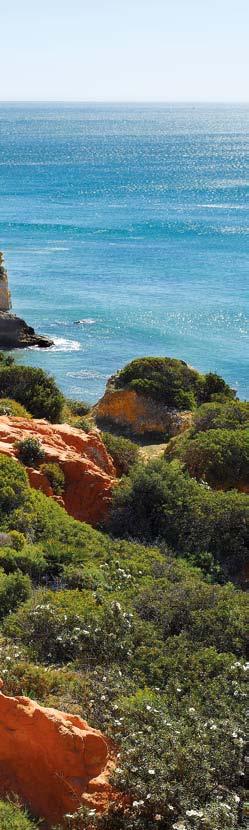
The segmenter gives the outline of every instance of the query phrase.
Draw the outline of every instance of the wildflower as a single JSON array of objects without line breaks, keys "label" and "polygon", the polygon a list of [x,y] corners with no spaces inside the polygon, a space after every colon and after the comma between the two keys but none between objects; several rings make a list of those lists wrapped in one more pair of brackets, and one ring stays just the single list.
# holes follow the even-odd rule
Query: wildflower
[{"label": "wildflower", "polygon": [[189,817],[197,817],[202,818],[203,816],[203,811],[191,810],[186,810],[186,815]]},{"label": "wildflower", "polygon": [[151,776],[155,775],[155,770],[153,769],[149,769],[148,771],[149,775],[153,775]]}]

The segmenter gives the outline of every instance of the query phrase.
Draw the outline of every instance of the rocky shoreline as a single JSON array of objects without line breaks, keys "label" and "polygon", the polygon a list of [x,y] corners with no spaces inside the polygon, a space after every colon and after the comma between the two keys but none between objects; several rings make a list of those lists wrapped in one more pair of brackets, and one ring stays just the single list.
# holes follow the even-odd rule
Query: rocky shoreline
[{"label": "rocky shoreline", "polygon": [[53,341],[45,336],[37,334],[33,327],[29,326],[24,320],[11,312],[11,296],[8,283],[8,276],[3,264],[3,256],[0,251],[0,348],[5,350],[35,346],[42,348],[47,348],[53,346]]},{"label": "rocky shoreline", "polygon": [[32,346],[37,346],[41,348],[47,348],[53,346],[53,341],[46,337],[35,332],[34,328],[30,326],[22,319],[11,313],[0,311],[0,348],[5,349],[24,348]]}]

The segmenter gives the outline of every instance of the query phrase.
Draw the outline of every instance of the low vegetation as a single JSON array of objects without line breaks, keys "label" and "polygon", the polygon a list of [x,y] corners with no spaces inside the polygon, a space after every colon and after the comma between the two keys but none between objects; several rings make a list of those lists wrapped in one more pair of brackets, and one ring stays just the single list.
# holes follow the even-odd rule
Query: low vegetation
[{"label": "low vegetation", "polygon": [[42,369],[19,365],[17,365],[6,357],[1,352],[0,359],[0,398],[12,398],[27,409],[35,418],[46,418],[52,422],[60,421],[64,399],[53,379],[45,373]]},{"label": "low vegetation", "polygon": [[134,464],[138,462],[139,458],[139,449],[137,445],[127,438],[111,434],[110,432],[104,432],[102,435],[102,439],[114,463],[118,476],[127,475]]},{"label": "low vegetation", "polygon": [[45,457],[45,452],[39,439],[32,436],[17,442],[16,446],[18,451],[18,456],[20,460],[24,465],[28,466],[37,467],[41,461],[43,461]]},{"label": "low vegetation", "polygon": [[[234,400],[214,375],[200,383],[197,376],[193,407],[199,395],[225,395],[222,400],[203,403],[195,411],[192,429],[169,444],[168,456],[146,464],[138,463],[137,447],[125,439],[104,434],[105,445],[123,476],[116,489],[108,534],[72,519],[55,501],[30,488],[25,468],[8,457],[0,456],[0,672],[6,693],[29,695],[43,704],[78,713],[114,740],[120,751],[113,782],[122,796],[100,817],[85,809],[66,818],[66,830],[84,830],[91,827],[105,830],[242,830],[245,793],[245,770],[246,740],[244,722],[246,669],[245,648],[248,597],[238,586],[248,557],[249,539],[249,496],[234,489],[226,493],[216,489],[233,473],[236,487],[239,477],[247,475],[247,466],[248,407]],[[18,804],[0,801],[0,830],[37,830],[38,824]],[[55,493],[64,486],[55,464],[40,464]],[[192,464],[202,464],[199,472],[187,462],[187,453]]]}]

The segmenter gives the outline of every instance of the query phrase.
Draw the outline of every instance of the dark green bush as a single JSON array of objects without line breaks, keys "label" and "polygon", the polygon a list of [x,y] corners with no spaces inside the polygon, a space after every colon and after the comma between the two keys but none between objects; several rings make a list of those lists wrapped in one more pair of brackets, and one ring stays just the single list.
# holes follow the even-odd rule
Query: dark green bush
[{"label": "dark green bush", "polygon": [[60,420],[63,403],[63,397],[56,385],[54,380],[41,369],[25,366],[15,364],[10,366],[0,363],[0,398],[8,398],[13,399],[24,406],[35,418],[46,418],[50,421],[55,422]]},{"label": "dark green bush", "polygon": [[213,492],[206,487],[192,479],[180,469],[176,462],[170,464],[163,460],[159,460],[132,469],[128,478],[123,480],[116,489],[110,525],[111,531],[119,536],[137,539],[150,544],[154,544],[162,539],[171,547],[182,554],[210,552],[226,571],[231,573],[238,572],[248,557],[249,541],[249,501],[246,495],[233,492],[229,493]]},{"label": "dark green bush", "polygon": [[196,371],[182,361],[171,358],[155,358],[150,357],[134,360],[121,370],[115,378],[115,384],[116,388],[128,387],[142,394],[164,403],[170,407],[181,409],[193,409],[201,387],[203,382],[202,376]]},{"label": "dark green bush", "polygon": [[64,492],[65,484],[65,477],[63,471],[60,467],[59,464],[50,462],[51,463],[46,463],[41,465],[41,470],[44,474],[48,480],[53,490],[56,495],[60,495]]},{"label": "dark green bush", "polygon": [[204,376],[204,383],[201,391],[200,402],[206,402],[217,399],[222,398],[229,398],[233,399],[236,393],[223,379],[215,373],[209,373]]},{"label": "dark green bush", "polygon": [[134,360],[126,366],[115,376],[114,383],[116,388],[128,387],[157,401],[165,403],[169,407],[181,410],[194,409],[197,403],[211,400],[214,395],[220,395],[234,397],[234,393],[221,377],[213,374],[202,375],[183,361],[171,358],[160,358],[148,357]]},{"label": "dark green bush", "polygon": [[24,465],[29,466],[35,467],[39,466],[40,462],[45,459],[45,452],[42,447],[41,441],[34,436],[32,436],[18,442],[16,446],[17,446],[19,459]]},{"label": "dark green bush", "polygon": [[134,464],[138,462],[139,458],[139,449],[137,445],[129,439],[114,435],[108,432],[104,432],[102,435],[102,439],[108,452],[111,456],[119,476],[126,475]]},{"label": "dark green bush", "polygon": [[91,408],[89,404],[84,401],[80,401],[68,399],[67,401],[67,405],[68,405],[73,415],[82,416],[84,416],[88,414]]},{"label": "dark green bush", "polygon": [[217,402],[212,402],[204,404],[198,408],[193,417],[193,433],[202,432],[213,429],[226,429],[249,428],[249,402],[243,402],[235,400],[237,401],[229,401],[224,404]]},{"label": "dark green bush", "polygon": [[2,619],[28,598],[31,592],[31,583],[28,576],[24,576],[18,571],[10,575],[6,575],[3,570],[0,569],[0,619]]},{"label": "dark green bush", "polygon": [[226,490],[234,488],[242,489],[248,485],[249,481],[249,429],[226,430],[214,429],[205,432],[201,432],[186,444],[182,455],[182,459],[191,476],[200,479],[204,479],[214,488],[221,488]]}]

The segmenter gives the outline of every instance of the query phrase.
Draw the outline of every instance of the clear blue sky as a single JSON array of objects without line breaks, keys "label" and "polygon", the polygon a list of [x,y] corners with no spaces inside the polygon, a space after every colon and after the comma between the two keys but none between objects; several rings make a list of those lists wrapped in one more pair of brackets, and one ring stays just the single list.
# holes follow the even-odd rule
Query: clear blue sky
[{"label": "clear blue sky", "polygon": [[158,101],[249,101],[249,0],[0,0],[1,47],[0,52],[0,100],[13,100]]}]

